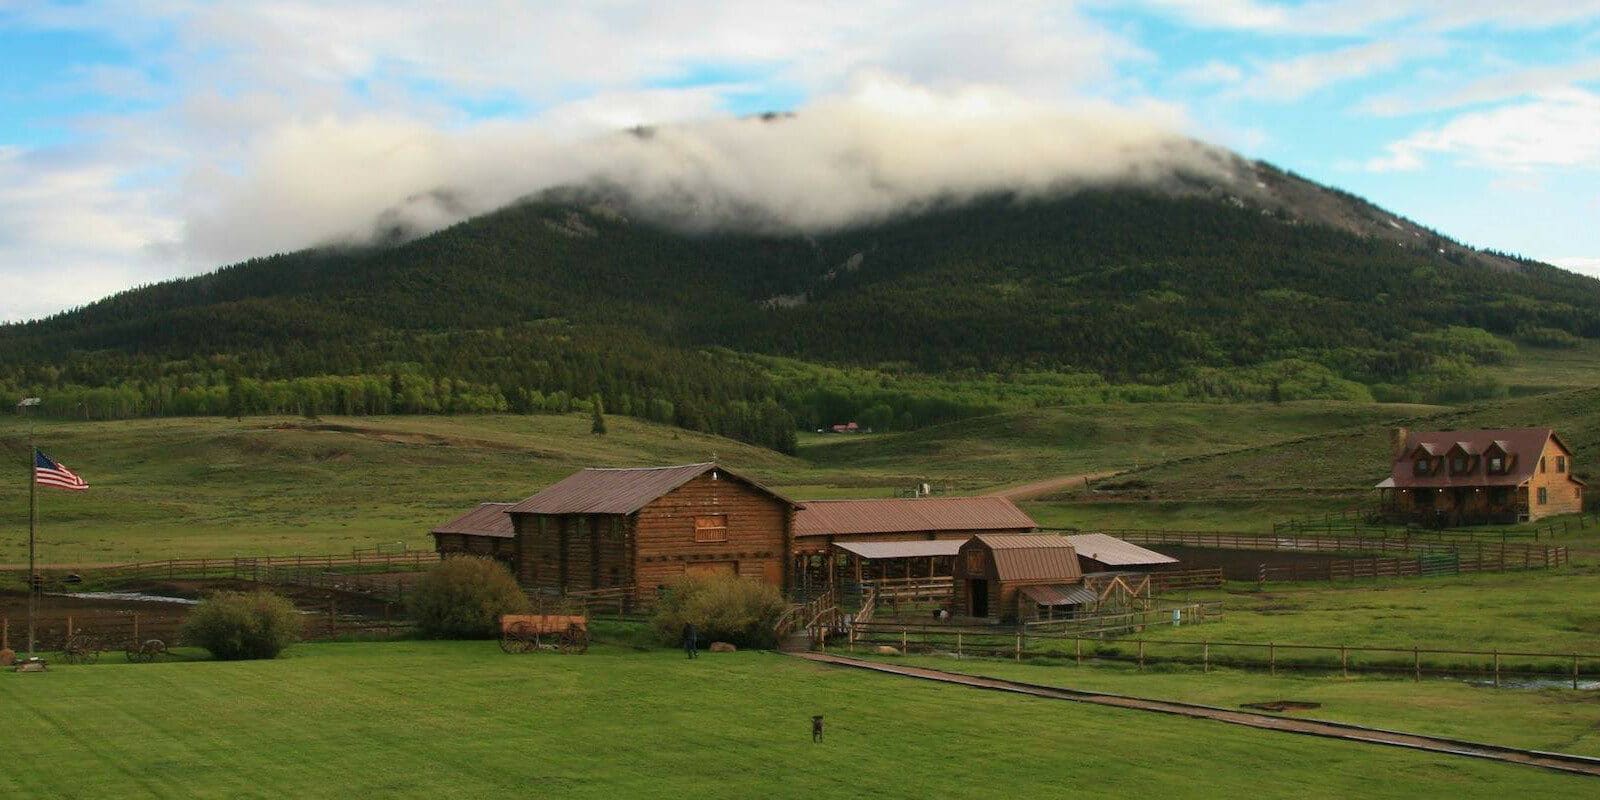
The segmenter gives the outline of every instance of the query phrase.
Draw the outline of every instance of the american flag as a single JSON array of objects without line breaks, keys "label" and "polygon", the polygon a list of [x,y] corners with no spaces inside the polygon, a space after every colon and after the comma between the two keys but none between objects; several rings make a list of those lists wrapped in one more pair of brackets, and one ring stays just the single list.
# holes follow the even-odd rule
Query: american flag
[{"label": "american flag", "polygon": [[88,485],[82,478],[60,463],[52,459],[41,451],[35,450],[35,479],[37,483],[75,491],[82,491],[87,489]]}]

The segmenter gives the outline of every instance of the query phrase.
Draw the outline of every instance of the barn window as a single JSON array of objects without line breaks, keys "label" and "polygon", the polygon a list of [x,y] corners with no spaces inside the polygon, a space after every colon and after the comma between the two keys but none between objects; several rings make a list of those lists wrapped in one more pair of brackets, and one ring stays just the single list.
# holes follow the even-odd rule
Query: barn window
[{"label": "barn window", "polygon": [[1537,502],[1541,505],[1546,504],[1548,500],[1548,489],[1544,487],[1538,488],[1537,497]]},{"label": "barn window", "polygon": [[969,574],[976,573],[980,573],[984,571],[984,559],[983,552],[979,550],[972,550],[965,553],[966,561],[966,570]]},{"label": "barn window", "polygon": [[720,542],[727,541],[727,515],[723,514],[700,516],[695,518],[695,542]]}]

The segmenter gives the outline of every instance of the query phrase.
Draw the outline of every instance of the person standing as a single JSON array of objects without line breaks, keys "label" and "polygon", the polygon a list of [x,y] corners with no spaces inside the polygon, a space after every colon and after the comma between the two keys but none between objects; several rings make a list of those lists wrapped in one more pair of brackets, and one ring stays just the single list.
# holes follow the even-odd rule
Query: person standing
[{"label": "person standing", "polygon": [[682,643],[687,658],[692,659],[697,658],[697,631],[695,626],[691,623],[686,623],[682,632]]}]

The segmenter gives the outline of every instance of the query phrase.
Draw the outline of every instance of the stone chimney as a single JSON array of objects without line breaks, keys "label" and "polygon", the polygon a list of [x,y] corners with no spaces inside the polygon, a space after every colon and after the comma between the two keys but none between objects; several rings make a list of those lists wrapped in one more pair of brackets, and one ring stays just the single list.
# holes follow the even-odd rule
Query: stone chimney
[{"label": "stone chimney", "polygon": [[1410,433],[1409,427],[1396,427],[1391,431],[1390,442],[1391,460],[1399,460],[1404,454],[1403,450]]}]

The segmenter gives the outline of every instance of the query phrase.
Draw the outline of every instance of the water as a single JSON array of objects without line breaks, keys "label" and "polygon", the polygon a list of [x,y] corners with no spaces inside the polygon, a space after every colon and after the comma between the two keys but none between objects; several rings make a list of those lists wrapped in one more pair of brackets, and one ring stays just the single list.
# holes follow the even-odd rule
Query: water
[{"label": "water", "polygon": [[196,605],[200,601],[192,599],[157,595],[140,592],[79,592],[56,595],[78,599],[119,602],[144,602],[189,605]]}]

